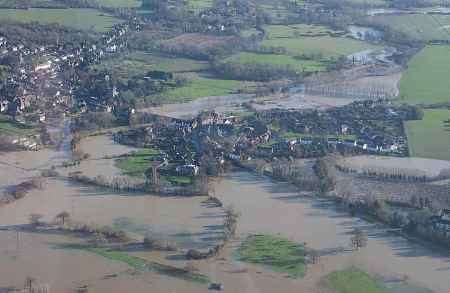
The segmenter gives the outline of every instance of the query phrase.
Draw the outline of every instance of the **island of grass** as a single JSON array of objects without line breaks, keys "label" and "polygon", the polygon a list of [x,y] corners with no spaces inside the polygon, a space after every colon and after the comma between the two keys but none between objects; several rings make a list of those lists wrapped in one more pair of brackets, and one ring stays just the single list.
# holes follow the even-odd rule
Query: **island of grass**
[{"label": "island of grass", "polygon": [[438,104],[450,102],[450,88],[448,85],[448,76],[450,76],[450,47],[445,45],[434,45],[427,46],[411,59],[409,63],[406,71],[403,75],[400,82],[400,102],[411,104]]},{"label": "island of grass", "polygon": [[91,30],[99,32],[106,32],[114,25],[122,22],[122,21],[112,16],[106,14],[94,9],[81,8],[59,9],[32,8],[30,9],[0,9],[0,20],[15,21],[26,23],[37,22],[44,24],[48,24],[55,23],[75,29],[86,30]]},{"label": "island of grass", "polygon": [[362,293],[360,292],[369,293],[388,293],[392,292],[378,282],[368,274],[362,271],[355,268],[350,268],[350,269],[339,271],[333,272],[329,274],[323,278],[322,283],[323,287],[327,288],[330,292],[337,293]]},{"label": "island of grass", "polygon": [[388,282],[374,278],[374,277],[363,271],[353,267],[348,269],[333,272],[325,276],[321,281],[321,287],[326,288],[325,292],[334,293],[394,293],[430,293],[433,292],[425,288],[414,286],[403,281],[392,282]]},{"label": "island of grass", "polygon": [[410,154],[411,156],[440,159],[445,160],[450,160],[450,110],[444,109],[426,109],[424,112],[424,116],[422,120],[406,121],[405,126],[408,142]]},{"label": "island of grass", "polygon": [[141,6],[142,5],[142,1],[140,0],[96,0],[96,1],[99,5],[103,7],[114,8],[136,8]]},{"label": "island of grass", "polygon": [[238,258],[242,261],[266,266],[275,271],[283,273],[287,273],[290,277],[296,278],[304,276],[306,269],[305,250],[304,246],[281,237],[263,234],[250,235],[240,246],[237,251]]}]

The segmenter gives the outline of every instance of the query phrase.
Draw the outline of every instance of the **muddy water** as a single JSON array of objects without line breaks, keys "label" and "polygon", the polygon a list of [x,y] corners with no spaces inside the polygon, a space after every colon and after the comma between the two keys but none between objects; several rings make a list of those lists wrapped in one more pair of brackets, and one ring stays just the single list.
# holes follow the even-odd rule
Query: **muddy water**
[{"label": "muddy water", "polygon": [[[351,236],[349,232],[355,227],[361,227],[367,230],[369,234],[369,242],[367,247],[358,253],[349,253],[331,257],[327,260],[334,264],[339,263],[355,264],[371,272],[383,275],[406,276],[415,284],[432,289],[436,292],[447,293],[450,283],[450,256],[435,252],[388,233],[382,228],[367,223],[357,218],[353,218],[334,209],[334,204],[326,200],[320,199],[309,199],[302,196],[290,185],[271,182],[269,179],[255,176],[248,173],[238,172],[229,176],[217,183],[216,194],[227,204],[232,205],[242,213],[238,227],[238,235],[242,237],[250,233],[265,233],[280,234],[290,239],[300,242],[306,242],[309,246],[326,251],[331,251],[336,248],[349,246]],[[254,292],[269,292],[262,290]]]}]

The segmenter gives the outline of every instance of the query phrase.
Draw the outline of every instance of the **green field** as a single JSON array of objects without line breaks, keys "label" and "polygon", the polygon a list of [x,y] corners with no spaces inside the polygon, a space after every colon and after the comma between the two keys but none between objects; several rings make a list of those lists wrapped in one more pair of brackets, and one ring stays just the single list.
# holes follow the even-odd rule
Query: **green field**
[{"label": "green field", "polygon": [[[321,54],[326,58],[336,58],[340,56],[347,55],[364,50],[377,48],[377,46],[360,41],[345,37],[340,37],[328,35],[314,36],[301,36],[303,30],[287,29],[283,30],[278,26],[269,26],[265,28],[268,32],[268,38],[262,42],[262,46],[269,47],[282,47],[286,49],[290,55],[313,54]],[[315,30],[317,34],[323,34],[324,32],[323,27],[311,28],[311,35]]]},{"label": "green field", "polygon": [[250,236],[241,244],[237,251],[239,259],[242,261],[266,266],[276,271],[289,274],[289,276],[296,278],[301,277],[305,274],[306,268],[304,247],[301,245],[283,238],[276,236],[258,234]]},{"label": "green field", "polygon": [[431,110],[424,110],[424,116],[423,120],[405,122],[405,125],[408,141],[411,156],[440,159],[446,160],[450,160],[450,126],[445,126],[443,121],[450,120],[450,110],[442,109],[433,109]]},{"label": "green field", "polygon": [[101,6],[105,7],[122,8],[133,8],[140,7],[142,2],[141,0],[98,0],[95,2],[98,2]]},{"label": "green field", "polygon": [[420,41],[439,40],[448,40],[450,37],[450,15],[426,14],[401,14],[399,15],[379,15],[368,18],[372,21],[377,24],[385,25],[396,31],[406,34],[409,38]]},{"label": "green field", "polygon": [[170,102],[187,101],[195,99],[195,98],[213,96],[218,96],[231,94],[243,86],[244,82],[233,80],[216,79],[212,78],[199,77],[189,81],[186,85],[165,91],[158,95],[160,99]]},{"label": "green field", "polygon": [[188,0],[187,2],[187,6],[194,9],[202,9],[212,7],[213,3],[213,0]]},{"label": "green field", "polygon": [[328,274],[322,281],[322,285],[329,290],[334,293],[387,293],[392,292],[386,288],[382,285],[377,282],[376,280],[366,273],[357,269],[346,269],[348,270],[338,271]]},{"label": "green field", "polygon": [[35,130],[31,127],[30,127],[23,125],[18,124],[11,121],[7,118],[4,116],[0,115],[0,135],[4,134],[9,135],[28,135],[32,134]]},{"label": "green field", "polygon": [[448,85],[448,78],[450,75],[450,46],[441,45],[435,45],[426,47],[410,60],[407,70],[403,75],[399,85],[400,89],[400,102],[414,104],[428,104],[445,103],[450,102],[450,88]]},{"label": "green field", "polygon": [[94,9],[77,9],[73,8],[69,9],[46,9],[35,8],[27,10],[19,9],[0,9],[0,21],[2,20],[17,21],[26,23],[31,22],[37,22],[46,24],[53,23],[57,23],[64,26],[82,30],[92,30],[102,32],[109,30],[114,25],[121,22],[121,20],[105,14]]},{"label": "green field", "polygon": [[149,168],[154,157],[161,152],[158,150],[152,149],[144,149],[133,153],[129,156],[116,160],[116,166],[124,172],[124,174],[131,176],[144,176],[145,171]]},{"label": "green field", "polygon": [[299,59],[287,55],[271,54],[262,54],[246,52],[242,52],[232,56],[226,59],[227,62],[237,63],[244,64],[265,64],[277,67],[281,67],[283,68],[287,67],[299,72],[305,71],[309,72],[316,71],[322,71],[326,69],[325,63],[320,61]]},{"label": "green field", "polygon": [[101,70],[105,69],[114,71],[120,78],[127,79],[133,76],[142,76],[146,74],[150,71],[155,70],[175,73],[186,72],[195,72],[208,69],[209,65],[207,61],[199,61],[185,58],[173,57],[167,57],[155,54],[138,51],[119,58],[117,58],[106,60],[100,65],[96,65],[95,68]]}]

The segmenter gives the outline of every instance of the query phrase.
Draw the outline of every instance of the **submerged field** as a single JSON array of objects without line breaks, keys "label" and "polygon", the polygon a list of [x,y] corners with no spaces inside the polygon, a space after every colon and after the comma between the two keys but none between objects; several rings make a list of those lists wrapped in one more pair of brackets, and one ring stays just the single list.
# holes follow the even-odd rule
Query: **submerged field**
[{"label": "submerged field", "polygon": [[65,9],[49,9],[33,8],[28,10],[18,9],[0,9],[0,20],[4,20],[17,21],[26,23],[33,22],[37,22],[46,24],[55,23],[72,28],[84,30],[92,30],[100,32],[104,32],[110,29],[114,25],[121,22],[120,20],[94,9],[75,8]]},{"label": "submerged field", "polygon": [[409,147],[411,156],[440,159],[445,160],[450,160],[450,126],[443,121],[450,121],[450,110],[442,109],[431,109],[429,110],[424,110],[424,115],[423,120],[413,121],[407,121],[405,124]]},{"label": "submerged field", "polygon": [[450,47],[443,45],[435,45],[426,47],[416,55],[412,59],[408,64],[408,67],[400,82],[400,102],[415,104],[434,104],[450,102],[450,89],[448,85],[448,76],[450,76]]}]

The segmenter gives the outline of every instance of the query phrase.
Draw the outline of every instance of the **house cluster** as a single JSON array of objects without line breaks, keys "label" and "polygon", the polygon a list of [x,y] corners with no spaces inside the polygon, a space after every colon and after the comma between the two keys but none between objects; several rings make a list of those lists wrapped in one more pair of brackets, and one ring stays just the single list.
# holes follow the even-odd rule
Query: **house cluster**
[{"label": "house cluster", "polygon": [[435,227],[440,230],[450,232],[450,209],[441,209],[438,216],[436,216],[432,217],[432,223],[433,221]]},{"label": "house cluster", "polygon": [[[45,112],[51,106],[62,106],[67,110],[72,104],[72,97],[76,80],[65,80],[63,72],[77,69],[90,64],[97,63],[105,56],[116,52],[127,46],[127,33],[131,30],[140,30],[140,25],[135,18],[128,22],[115,25],[110,32],[106,33],[98,43],[90,44],[86,41],[75,47],[68,49],[56,40],[54,44],[41,45],[37,46],[33,44],[27,45],[10,42],[6,36],[0,36],[0,58],[16,57],[17,63],[9,64],[14,67],[10,72],[5,84],[0,87],[0,112],[16,116],[32,108],[43,107]],[[46,120],[41,116],[40,121]],[[40,61],[35,63],[36,59]]]},{"label": "house cluster", "polygon": [[362,152],[382,154],[390,154],[404,156],[408,154],[407,143],[403,128],[403,121],[414,118],[414,108],[409,106],[402,106],[396,107],[386,104],[373,101],[356,102],[346,106],[334,108],[325,111],[309,110],[294,111],[282,110],[270,110],[258,115],[268,125],[275,123],[280,125],[278,143],[285,146],[281,149],[292,148],[299,146],[316,146],[336,148],[351,150]]}]

